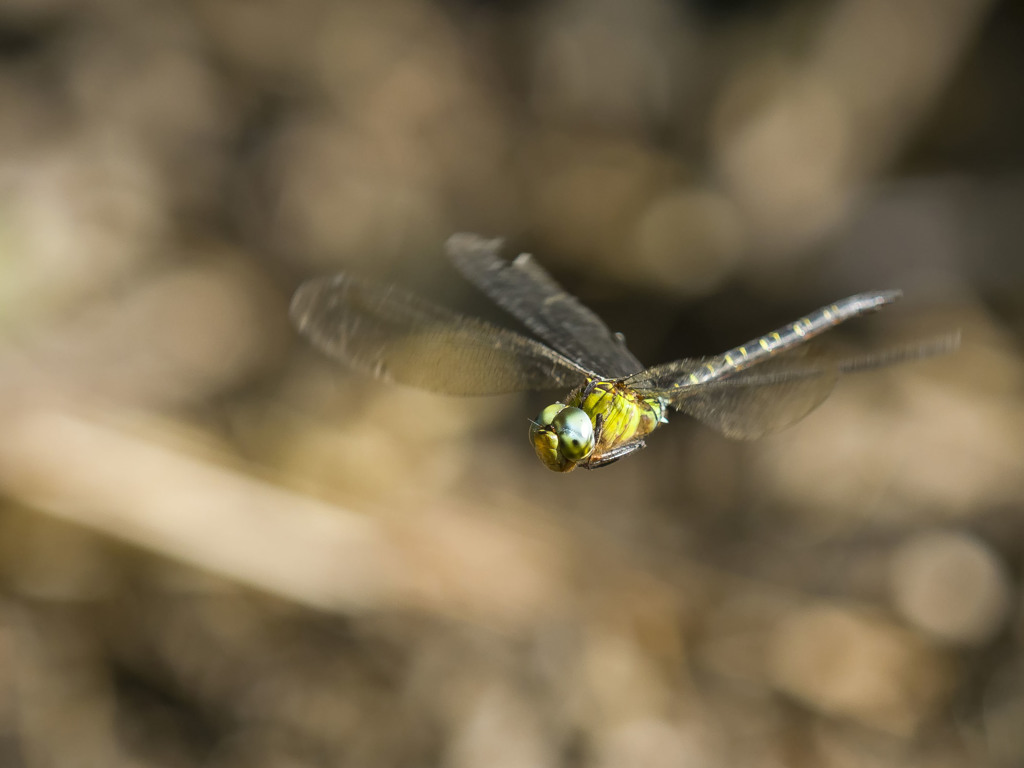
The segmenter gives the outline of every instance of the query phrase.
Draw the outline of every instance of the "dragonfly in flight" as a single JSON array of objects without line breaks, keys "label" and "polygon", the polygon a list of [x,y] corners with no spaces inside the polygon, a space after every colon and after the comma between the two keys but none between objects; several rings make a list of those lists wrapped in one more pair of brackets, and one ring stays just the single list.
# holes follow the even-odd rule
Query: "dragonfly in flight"
[{"label": "dragonfly in flight", "polygon": [[501,256],[502,241],[461,232],[449,238],[445,249],[457,269],[496,303],[523,322],[540,340],[447,310],[395,285],[375,282],[344,273],[307,280],[296,290],[289,311],[296,329],[328,357],[382,379],[451,395],[480,395],[560,388],[569,392],[562,400],[547,407],[530,423],[529,438],[539,458],[550,469],[561,472],[602,467],[644,447],[647,436],[667,420],[669,409],[680,410],[732,438],[756,438],[800,421],[827,398],[840,375],[952,351],[959,341],[956,335],[861,356],[838,359],[827,354],[817,337],[840,323],[896,301],[902,292],[885,289],[847,297],[714,357],[684,359],[647,368],[629,351],[621,334],[613,333],[596,314],[567,292],[527,253],[508,261]]}]

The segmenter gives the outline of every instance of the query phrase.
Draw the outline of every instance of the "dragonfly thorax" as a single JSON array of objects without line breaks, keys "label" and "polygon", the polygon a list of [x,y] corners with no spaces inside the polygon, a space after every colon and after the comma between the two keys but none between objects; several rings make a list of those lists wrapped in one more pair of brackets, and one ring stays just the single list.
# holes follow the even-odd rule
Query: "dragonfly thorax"
[{"label": "dragonfly thorax", "polygon": [[537,455],[546,466],[555,471],[566,472],[573,470],[577,465],[592,468],[610,463],[623,455],[643,446],[643,438],[665,420],[666,404],[657,398],[645,397],[619,380],[589,380],[585,387],[568,394],[566,403],[555,403],[545,408],[531,425],[530,438]]}]

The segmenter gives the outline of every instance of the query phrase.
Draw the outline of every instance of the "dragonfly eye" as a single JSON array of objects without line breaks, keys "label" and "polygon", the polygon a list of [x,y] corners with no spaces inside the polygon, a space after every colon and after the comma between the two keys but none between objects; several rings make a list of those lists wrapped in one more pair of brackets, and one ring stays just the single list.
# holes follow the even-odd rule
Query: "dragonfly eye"
[{"label": "dragonfly eye", "polygon": [[538,457],[548,468],[558,472],[568,472],[575,468],[576,464],[590,456],[594,448],[594,430],[590,419],[584,411],[575,407],[568,407],[562,403],[554,403],[543,410],[536,420],[531,422],[530,438]]},{"label": "dragonfly eye", "polygon": [[594,450],[594,429],[590,418],[583,410],[573,407],[565,407],[552,419],[551,424],[558,438],[559,452],[567,459],[574,462],[585,460]]},{"label": "dragonfly eye", "polygon": [[546,427],[550,426],[557,415],[566,408],[565,404],[557,402],[546,407],[536,419],[535,424],[540,427]]}]

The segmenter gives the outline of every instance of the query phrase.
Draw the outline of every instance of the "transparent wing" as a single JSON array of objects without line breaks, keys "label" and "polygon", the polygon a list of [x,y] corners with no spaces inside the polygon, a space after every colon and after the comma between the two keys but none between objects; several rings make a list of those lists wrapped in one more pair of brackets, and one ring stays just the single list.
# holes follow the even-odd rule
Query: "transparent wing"
[{"label": "transparent wing", "polygon": [[474,234],[458,233],[448,239],[446,246],[449,257],[462,274],[499,305],[523,322],[531,331],[568,357],[599,373],[602,378],[622,378],[641,371],[644,367],[628,349],[621,337],[613,334],[599,317],[562,288],[529,254],[522,254],[510,262],[499,256],[502,244],[500,239],[489,240]]},{"label": "transparent wing", "polygon": [[[732,438],[753,439],[778,431],[802,419],[827,399],[840,375],[854,373],[949,353],[959,347],[959,332],[921,342],[893,347],[870,354],[838,359],[832,356],[826,343],[813,341],[755,367],[741,371],[730,377],[693,387],[653,390],[653,394],[663,397],[675,408],[692,416]],[[695,371],[702,371],[707,361],[697,359],[678,362]]]},{"label": "transparent wing", "polygon": [[591,373],[536,341],[507,330],[460,315],[426,301],[395,286],[366,281],[343,274],[313,279],[300,286],[291,301],[290,316],[297,330],[330,358],[380,378],[447,394],[471,395],[494,394],[555,387],[568,388],[580,386]]},{"label": "transparent wing", "polygon": [[631,386],[653,388],[678,388],[693,387],[729,378],[754,366],[761,366],[768,360],[794,348],[805,347],[799,357],[807,357],[806,345],[813,338],[847,320],[870,311],[874,311],[898,299],[902,294],[897,289],[855,295],[819,309],[795,321],[710,359],[701,360],[699,368],[693,369],[693,360],[685,360],[659,365],[638,373],[626,379],[625,383]]},{"label": "transparent wing", "polygon": [[840,374],[865,370],[950,352],[959,344],[959,334],[952,334],[924,342],[892,347],[878,352],[852,357],[837,357],[827,339],[816,338],[823,332],[848,319],[891,303],[901,295],[898,291],[882,291],[849,297],[819,310],[792,323],[713,358],[681,360],[652,368],[627,379],[626,384],[664,399],[677,409],[689,414],[731,437],[754,438],[776,431],[799,421],[827,398]]},{"label": "transparent wing", "polygon": [[[823,402],[832,391],[840,373],[839,365],[813,361],[813,353],[807,355],[803,349],[789,353],[799,359],[777,358],[766,362],[756,368],[738,372],[731,377],[691,387],[669,389],[657,392],[675,408],[694,417],[731,438],[752,439],[780,430],[802,419]],[[705,360],[686,361],[696,372],[704,368]]]}]

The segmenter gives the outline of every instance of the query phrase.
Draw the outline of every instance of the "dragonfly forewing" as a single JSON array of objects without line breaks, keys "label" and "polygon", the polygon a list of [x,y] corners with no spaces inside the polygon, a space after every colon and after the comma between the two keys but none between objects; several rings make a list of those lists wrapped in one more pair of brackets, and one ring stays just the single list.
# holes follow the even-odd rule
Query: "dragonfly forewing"
[{"label": "dragonfly forewing", "polygon": [[591,373],[548,347],[521,335],[437,306],[397,287],[340,274],[332,277],[315,278],[303,284],[295,293],[289,310],[294,326],[319,349],[337,361],[380,378],[446,394],[479,395],[580,386]]},{"label": "dragonfly forewing", "polygon": [[500,256],[503,241],[459,232],[448,239],[446,249],[449,257],[462,274],[500,306],[523,322],[530,330],[560,352],[606,378],[622,378],[641,371],[644,366],[627,348],[621,336],[613,333],[598,316],[565,290],[528,254],[521,254],[510,262]]}]

